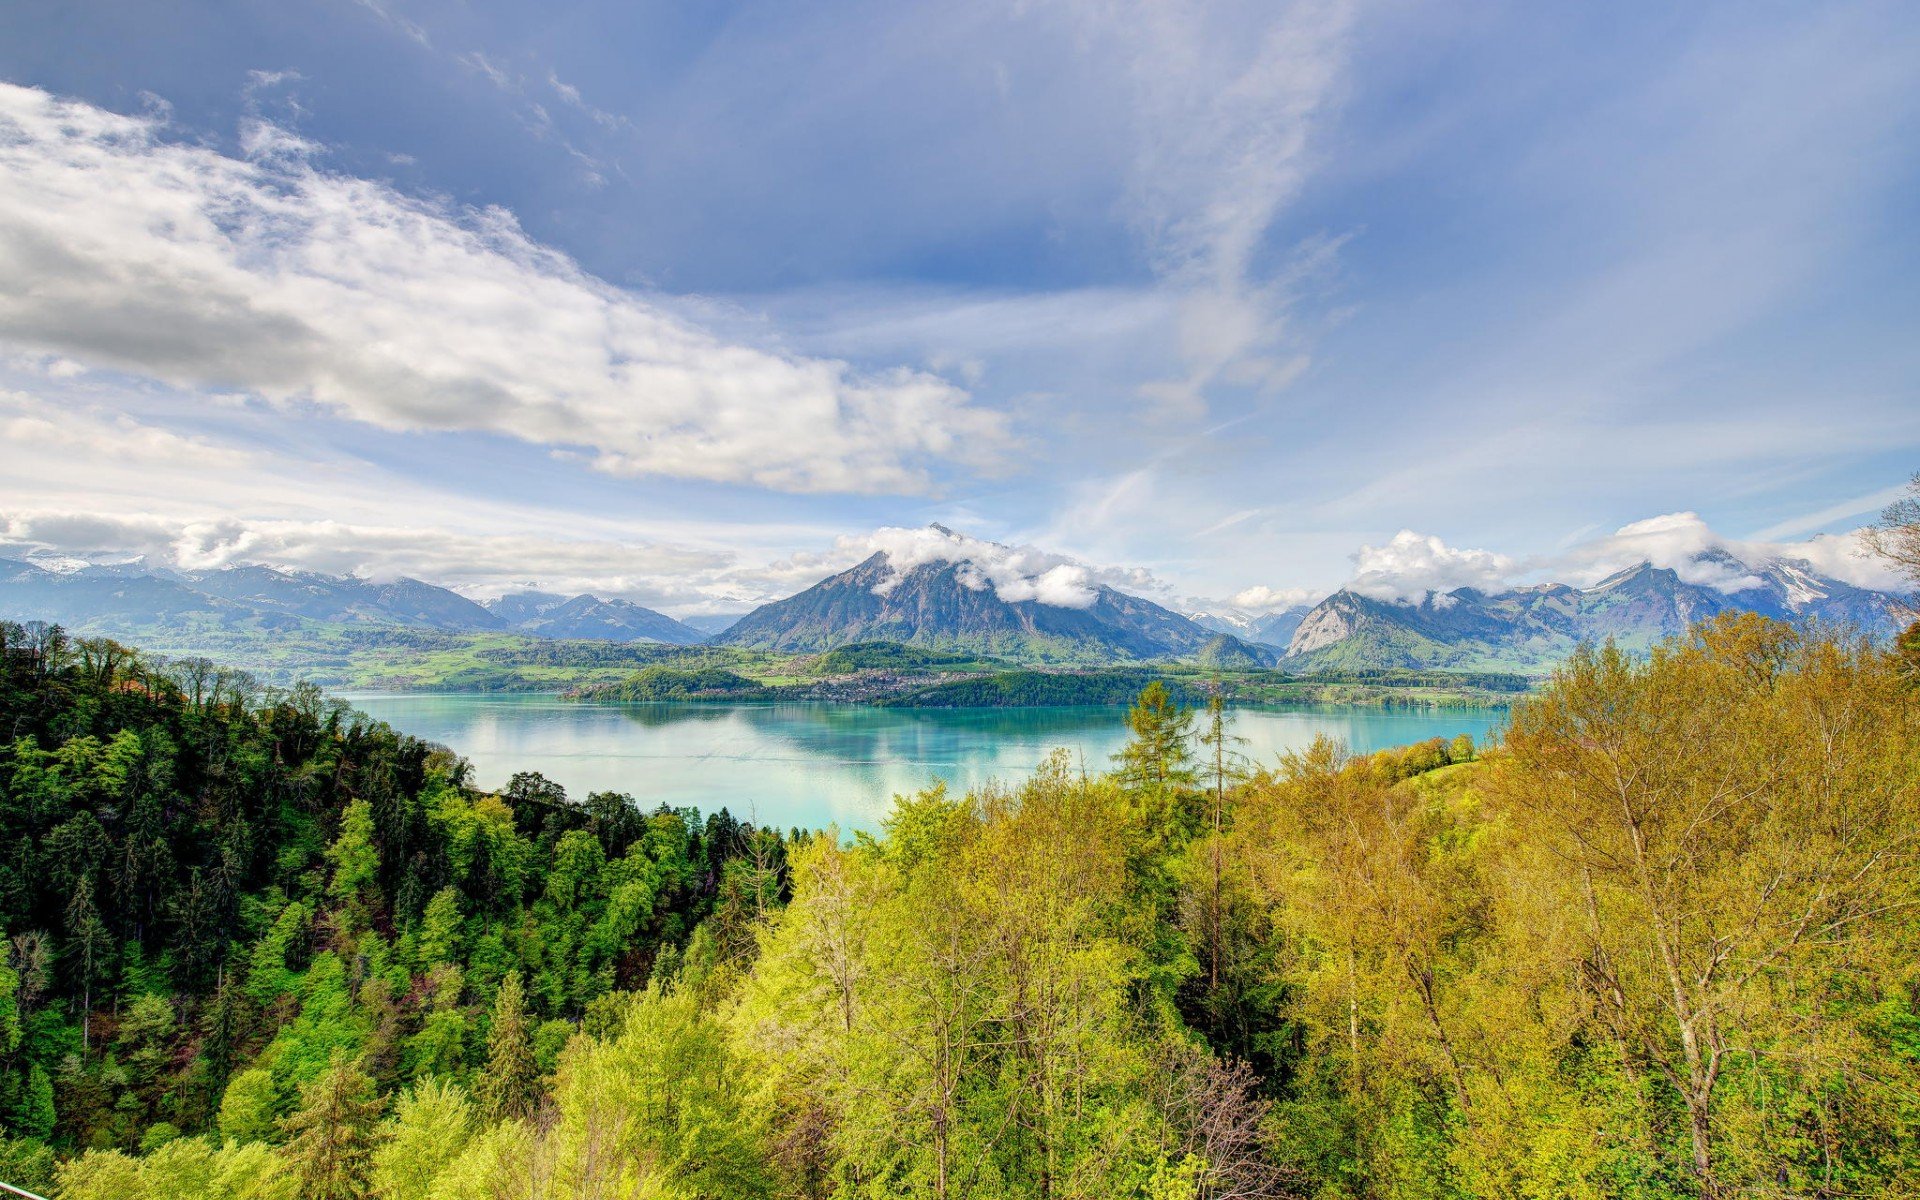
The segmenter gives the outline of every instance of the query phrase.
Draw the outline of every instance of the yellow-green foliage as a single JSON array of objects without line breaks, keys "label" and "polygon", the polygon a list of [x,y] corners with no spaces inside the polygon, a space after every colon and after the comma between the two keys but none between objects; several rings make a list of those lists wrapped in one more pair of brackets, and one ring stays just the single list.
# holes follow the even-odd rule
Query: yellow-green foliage
[{"label": "yellow-green foliage", "polygon": [[[1356,760],[1325,740],[1251,777],[1235,766],[1221,722],[1200,738],[1165,691],[1144,697],[1120,770],[1090,775],[1059,754],[1018,786],[898,797],[879,837],[794,837],[714,824],[697,906],[663,907],[689,888],[681,820],[602,802],[591,826],[526,783],[517,808],[437,775],[421,799],[439,854],[402,934],[388,938],[381,807],[350,802],[309,851],[305,890],[262,892],[227,1000],[277,1021],[205,1087],[202,1119],[162,1086],[184,1022],[214,1038],[222,1008],[169,1002],[144,974],[111,1037],[127,1120],[58,1168],[62,1198],[377,1196],[385,1200],[826,1200],[1082,1200],[1310,1196],[1325,1200],[1609,1199],[1920,1195],[1920,871],[1920,704],[1899,656],[1742,616],[1717,621],[1643,659],[1585,651],[1516,711],[1503,745],[1433,742]],[[74,749],[76,788],[113,787],[116,740]],[[23,945],[0,993],[45,988]],[[39,1104],[17,1083],[0,1112],[27,1114]]]}]

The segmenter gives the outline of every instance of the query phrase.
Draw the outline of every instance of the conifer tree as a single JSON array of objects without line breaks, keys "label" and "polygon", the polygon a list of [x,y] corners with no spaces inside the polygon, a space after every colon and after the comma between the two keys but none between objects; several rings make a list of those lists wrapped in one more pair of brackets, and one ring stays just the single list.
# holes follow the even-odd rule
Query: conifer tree
[{"label": "conifer tree", "polygon": [[302,1106],[282,1123],[290,1139],[284,1151],[300,1182],[300,1195],[306,1200],[353,1200],[366,1195],[376,1121],[383,1104],[367,1075],[353,1062],[337,1051],[326,1071],[302,1089]]},{"label": "conifer tree", "polygon": [[483,1114],[493,1121],[525,1117],[531,1113],[537,1095],[538,1073],[520,974],[514,971],[507,974],[496,998],[488,1041],[488,1060],[478,1084],[477,1091]]},{"label": "conifer tree", "polygon": [[1122,779],[1133,787],[1168,789],[1190,784],[1194,778],[1191,747],[1193,713],[1175,701],[1164,683],[1156,680],[1143,689],[1126,717],[1132,739],[1117,756]]}]

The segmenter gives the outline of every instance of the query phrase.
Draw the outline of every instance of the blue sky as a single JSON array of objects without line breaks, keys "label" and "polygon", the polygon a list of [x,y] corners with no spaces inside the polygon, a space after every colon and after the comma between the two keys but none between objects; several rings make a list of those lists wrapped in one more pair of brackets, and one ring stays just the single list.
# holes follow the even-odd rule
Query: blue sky
[{"label": "blue sky", "polygon": [[[1167,600],[1275,605],[1364,574],[1419,587],[1600,571],[1627,552],[1676,556],[1722,541],[1762,549],[1856,528],[1920,465],[1920,16],[1911,5],[1108,2],[519,5],[340,1],[205,5],[11,3],[0,22],[0,536],[17,546],[69,553],[145,553],[191,567],[245,561],[427,577],[482,592],[523,582],[620,593],[679,612],[735,608],[791,591],[877,545],[871,530],[933,522],[1070,556]],[[1831,536],[1798,550],[1865,581],[1873,574]]]}]

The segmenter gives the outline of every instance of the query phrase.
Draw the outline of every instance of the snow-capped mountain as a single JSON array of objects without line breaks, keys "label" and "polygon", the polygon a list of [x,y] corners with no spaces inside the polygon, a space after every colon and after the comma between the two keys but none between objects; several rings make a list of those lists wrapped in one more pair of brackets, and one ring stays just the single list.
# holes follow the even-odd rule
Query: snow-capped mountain
[{"label": "snow-capped mountain", "polygon": [[1696,622],[1727,611],[1750,611],[1797,623],[1817,623],[1885,636],[1917,617],[1910,599],[1858,587],[1820,574],[1809,562],[1783,558],[1750,565],[1716,549],[1689,562],[1685,578],[1675,569],[1642,562],[1584,588],[1551,582],[1492,594],[1469,588],[1429,593],[1416,603],[1382,599],[1347,590],[1337,591],[1303,617],[1288,644],[1284,665],[1296,669],[1375,667],[1435,667],[1537,671],[1548,669],[1582,642],[1611,640],[1626,649],[1642,650]]},{"label": "snow-capped mountain", "polygon": [[[952,541],[934,545],[943,557],[918,559],[883,550],[789,598],[762,606],[715,637],[715,643],[774,650],[820,650],[853,642],[884,640],[1040,661],[1136,660],[1195,654],[1221,639],[1216,632],[1161,606],[1043,562],[1032,576],[1009,575],[1012,548],[974,541],[935,525],[928,533]],[[1243,652],[1257,660],[1278,657],[1233,637],[1212,651]]]}]

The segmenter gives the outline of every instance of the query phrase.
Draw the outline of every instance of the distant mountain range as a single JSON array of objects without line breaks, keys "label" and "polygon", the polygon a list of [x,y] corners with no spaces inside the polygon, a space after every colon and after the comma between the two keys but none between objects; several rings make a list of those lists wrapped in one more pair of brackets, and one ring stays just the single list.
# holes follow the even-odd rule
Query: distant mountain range
[{"label": "distant mountain range", "polygon": [[554,638],[615,641],[651,641],[683,645],[704,641],[706,635],[701,631],[656,611],[623,599],[603,599],[586,593],[570,597],[552,593],[525,591],[507,594],[485,605],[488,611],[512,628],[532,635]]},{"label": "distant mountain range", "polygon": [[1916,619],[1912,602],[1820,575],[1808,562],[1782,558],[1751,565],[1716,549],[1693,560],[1722,578],[1740,583],[1729,589],[1685,581],[1677,570],[1640,563],[1585,589],[1554,582],[1491,594],[1468,588],[1429,593],[1417,602],[1379,599],[1343,589],[1305,613],[1290,638],[1283,664],[1298,671],[1390,667],[1541,671],[1564,659],[1580,642],[1612,642],[1638,652],[1696,622],[1727,611],[1750,611],[1800,624],[1816,622],[1881,637]]},{"label": "distant mountain range", "polygon": [[542,637],[611,641],[650,641],[691,645],[705,635],[655,611],[627,601],[531,592],[512,593],[484,606],[445,588],[409,578],[383,584],[363,579],[249,566],[186,573],[134,563],[55,569],[18,559],[0,561],[0,617],[56,621],[78,632],[160,641],[212,630],[294,631],[319,625],[395,626],[453,632],[520,632]]},{"label": "distant mountain range", "polygon": [[[1114,588],[1088,583],[1080,605],[1004,599],[976,562],[938,561],[897,566],[883,551],[786,599],[764,605],[743,617],[709,616],[680,621],[626,600],[522,590],[483,604],[414,578],[385,582],[255,566],[186,572],[133,563],[94,565],[0,559],[0,618],[55,620],[81,633],[108,635],[151,646],[193,649],[219,642],[236,658],[258,640],[347,628],[432,630],[450,634],[511,632],[539,638],[688,645],[704,642],[766,651],[817,652],[856,642],[886,641],[1033,663],[1121,663],[1176,659],[1230,670],[1277,666],[1298,673],[1396,668],[1544,672],[1582,643],[1609,640],[1636,652],[1722,611],[1747,610],[1802,624],[1816,622],[1884,636],[1919,617],[1912,600],[1847,584],[1794,559],[1747,563],[1717,549],[1692,560],[1685,572],[1641,562],[1588,588],[1552,583],[1494,592],[1463,588],[1400,601],[1342,589],[1316,604],[1255,615],[1228,609],[1184,615]],[[1007,548],[970,543],[987,554]]]},{"label": "distant mountain range", "polygon": [[1284,650],[1288,647],[1294,633],[1313,606],[1302,604],[1262,614],[1244,612],[1230,609],[1217,612],[1205,611],[1187,614],[1191,620],[1205,628],[1243,640]]},{"label": "distant mountain range", "polygon": [[960,562],[930,562],[899,572],[885,553],[880,553],[787,599],[762,606],[712,639],[716,644],[775,651],[819,651],[854,642],[889,641],[1039,662],[1127,661],[1202,655],[1258,666],[1276,663],[1278,652],[1208,628],[1152,602],[1103,586],[1093,586],[1090,602],[1079,608],[1027,599],[1008,601]]}]

